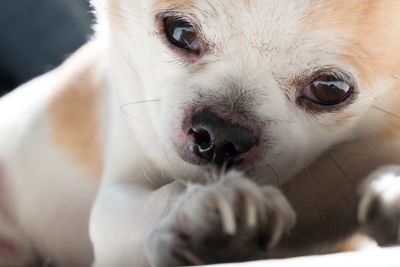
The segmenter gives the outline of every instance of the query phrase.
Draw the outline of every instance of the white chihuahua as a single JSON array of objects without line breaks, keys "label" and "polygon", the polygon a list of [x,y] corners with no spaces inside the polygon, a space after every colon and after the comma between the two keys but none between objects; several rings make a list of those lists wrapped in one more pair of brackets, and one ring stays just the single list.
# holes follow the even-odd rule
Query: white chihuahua
[{"label": "white chihuahua", "polygon": [[98,18],[95,37],[61,67],[23,86],[0,100],[0,267],[31,266],[44,260],[61,267],[82,266],[109,267],[172,266],[252,260],[327,252],[341,241],[360,231],[371,235],[382,245],[399,243],[400,195],[400,167],[386,165],[400,163],[400,0],[96,0],[94,4]]}]

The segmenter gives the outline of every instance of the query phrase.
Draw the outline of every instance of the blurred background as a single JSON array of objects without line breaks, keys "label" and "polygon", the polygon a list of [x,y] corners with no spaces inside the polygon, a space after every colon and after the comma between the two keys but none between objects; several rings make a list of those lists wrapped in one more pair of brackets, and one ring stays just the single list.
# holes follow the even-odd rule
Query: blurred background
[{"label": "blurred background", "polygon": [[0,96],[10,91],[21,84],[33,78],[50,70],[60,64],[70,54],[77,49],[90,38],[92,33],[91,26],[93,19],[88,0],[3,0],[0,9]]}]

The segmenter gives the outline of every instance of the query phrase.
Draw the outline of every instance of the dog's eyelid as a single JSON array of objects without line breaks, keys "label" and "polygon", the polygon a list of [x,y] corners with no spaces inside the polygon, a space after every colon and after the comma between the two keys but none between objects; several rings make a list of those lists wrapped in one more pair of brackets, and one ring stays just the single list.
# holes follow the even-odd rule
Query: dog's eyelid
[{"label": "dog's eyelid", "polygon": [[155,16],[154,14],[155,21],[160,20],[162,20],[168,17],[174,17],[178,19],[181,19],[190,23],[194,26],[196,27],[200,24],[199,23],[195,16],[189,12],[177,11],[179,10],[171,9],[166,9],[162,10],[155,12]]},{"label": "dog's eyelid", "polygon": [[174,9],[166,9],[155,12],[154,19],[157,25],[159,21],[162,21],[169,17],[173,17],[175,18],[189,23],[195,28],[198,35],[202,40],[203,40],[207,39],[203,37],[203,31],[201,27],[201,23],[199,21],[193,14],[186,12],[178,11]]},{"label": "dog's eyelid", "polygon": [[352,84],[354,83],[354,79],[352,75],[348,72],[340,68],[331,66],[328,66],[320,68],[320,70],[314,72],[313,76],[316,77],[323,75],[327,75],[332,76],[336,78],[340,79]]},{"label": "dog's eyelid", "polygon": [[295,78],[293,83],[299,90],[303,89],[306,85],[311,83],[313,81],[318,77],[323,75],[335,77],[336,78],[344,81],[352,86],[353,88],[358,89],[358,84],[356,80],[352,74],[348,71],[344,70],[341,68],[334,66],[322,66],[324,67],[315,68],[305,71],[302,74]]}]

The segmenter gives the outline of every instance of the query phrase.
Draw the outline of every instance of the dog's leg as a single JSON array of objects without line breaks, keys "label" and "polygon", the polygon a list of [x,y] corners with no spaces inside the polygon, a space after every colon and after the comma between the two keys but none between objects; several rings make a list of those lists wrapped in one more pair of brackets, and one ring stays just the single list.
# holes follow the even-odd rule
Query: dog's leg
[{"label": "dog's leg", "polygon": [[390,166],[379,170],[371,175],[364,186],[362,191],[362,195],[360,203],[358,217],[364,231],[375,239],[381,246],[400,244],[400,166]]},{"label": "dog's leg", "polygon": [[19,230],[16,225],[11,222],[4,216],[0,212],[0,267],[28,267],[33,266],[36,262],[35,254],[28,240]]},{"label": "dog's leg", "polygon": [[104,186],[100,191],[92,212],[90,227],[90,232],[94,248],[95,258],[94,267],[135,267],[150,266],[145,256],[144,241],[152,226],[169,211],[171,204],[184,188],[181,184],[175,182],[155,190],[135,184],[135,185],[121,182],[117,184]]},{"label": "dog's leg", "polygon": [[174,206],[170,214],[159,223],[149,236],[147,247],[147,254],[152,266],[162,267],[167,266],[183,266],[259,259],[268,257],[268,250],[278,243],[282,235],[290,229],[295,223],[295,214],[283,195],[277,189],[270,187],[260,187],[255,184],[239,173],[231,172],[214,184],[202,186],[198,185],[190,187]]},{"label": "dog's leg", "polygon": [[14,221],[10,217],[10,211],[7,204],[9,202],[7,198],[8,193],[4,185],[4,170],[0,164],[0,267],[27,267],[34,266],[38,259],[35,255],[33,247],[27,237],[22,232]]}]

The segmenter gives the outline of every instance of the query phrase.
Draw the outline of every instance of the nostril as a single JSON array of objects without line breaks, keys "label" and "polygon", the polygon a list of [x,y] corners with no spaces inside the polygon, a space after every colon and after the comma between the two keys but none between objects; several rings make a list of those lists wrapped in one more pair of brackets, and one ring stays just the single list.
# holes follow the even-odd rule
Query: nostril
[{"label": "nostril", "polygon": [[233,143],[228,143],[224,145],[222,149],[224,152],[226,157],[229,158],[234,158],[240,155],[240,152]]},{"label": "nostril", "polygon": [[207,130],[203,129],[197,129],[193,128],[189,130],[189,134],[191,135],[193,139],[193,143],[191,147],[192,151],[198,156],[206,160],[211,161],[214,157],[215,153],[214,148],[214,146],[211,134]]},{"label": "nostril", "polygon": [[197,129],[190,129],[189,132],[189,134],[193,136],[194,142],[194,144],[198,146],[200,150],[208,150],[212,148],[214,146],[213,145],[210,133],[207,130],[203,129],[195,130]]}]

